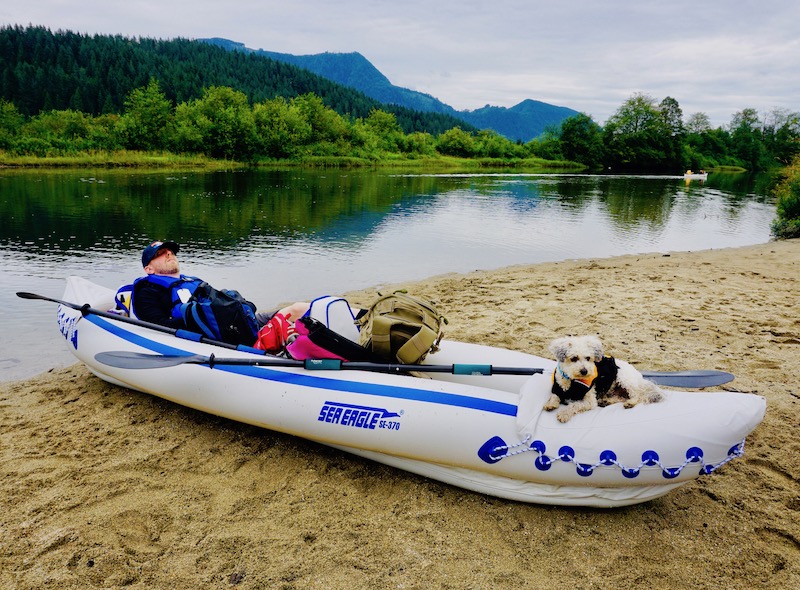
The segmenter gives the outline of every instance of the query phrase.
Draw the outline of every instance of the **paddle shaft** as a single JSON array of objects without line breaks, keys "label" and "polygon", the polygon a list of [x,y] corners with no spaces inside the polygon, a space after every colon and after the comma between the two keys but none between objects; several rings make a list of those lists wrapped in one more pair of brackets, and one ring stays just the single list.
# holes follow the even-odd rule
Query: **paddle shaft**
[{"label": "paddle shaft", "polygon": [[[489,365],[456,364],[452,365],[410,365],[333,361],[329,359],[302,361],[272,357],[252,359],[216,359],[209,363],[210,358],[199,355],[166,357],[157,355],[142,355],[134,360],[120,360],[119,353],[101,353],[97,356],[107,355],[105,364],[122,368],[155,368],[187,363],[199,364],[234,364],[238,365],[299,367],[309,370],[337,370],[346,369],[395,373],[414,371],[427,372],[439,372],[466,375],[530,375],[544,372],[538,368],[496,367]],[[228,349],[236,350],[242,348],[224,342],[208,339],[195,333],[163,326],[93,308],[88,304],[81,305],[28,292],[16,292],[17,297],[53,302],[80,311],[83,316],[91,314],[121,322]],[[722,385],[735,379],[732,374],[714,370],[697,370],[693,371],[665,372],[642,371],[643,376],[660,385],[679,387],[700,388]],[[182,359],[177,362],[165,362],[151,359]],[[140,353],[121,353],[135,355]]]},{"label": "paddle shaft", "polygon": [[200,342],[217,346],[232,350],[236,350],[240,347],[227,343],[207,338],[199,334],[185,330],[171,328],[157,324],[93,308],[88,303],[81,305],[28,292],[17,292],[16,295],[21,298],[26,299],[47,301],[59,304],[66,307],[80,311],[83,316],[91,314],[121,322],[146,328],[163,333],[173,335],[177,337]]},{"label": "paddle shaft", "polygon": [[[273,357],[255,358],[228,358],[200,355],[161,355],[124,351],[99,352],[95,357],[97,361],[107,365],[125,369],[150,369],[171,367],[186,364],[196,364],[207,365],[211,368],[223,365],[276,367],[294,367],[309,370],[357,370],[389,373],[424,372],[448,373],[458,375],[527,375],[540,374],[545,371],[540,368],[518,367],[502,367],[480,364],[431,365],[425,364],[417,365],[362,362],[350,362],[333,359],[320,359],[296,360]],[[644,376],[658,384],[677,387],[701,388],[721,385],[734,379],[732,374],[715,370],[695,370],[674,372],[642,372]]]},{"label": "paddle shaft", "polygon": [[110,351],[96,354],[95,359],[106,365],[127,369],[147,369],[171,367],[186,364],[196,364],[207,365],[211,368],[222,365],[276,367],[292,367],[310,370],[324,370],[328,371],[353,370],[389,373],[403,373],[413,371],[445,373],[460,375],[531,375],[544,372],[542,368],[499,367],[481,364],[425,365],[342,361],[337,359],[317,359],[297,360],[274,357],[254,358],[219,358],[214,355],[155,355],[144,353],[121,351]]}]

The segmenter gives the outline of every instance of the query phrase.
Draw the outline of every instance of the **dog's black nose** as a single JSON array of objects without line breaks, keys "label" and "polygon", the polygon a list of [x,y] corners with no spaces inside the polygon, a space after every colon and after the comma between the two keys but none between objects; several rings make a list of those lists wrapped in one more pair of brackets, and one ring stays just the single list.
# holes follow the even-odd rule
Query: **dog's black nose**
[{"label": "dog's black nose", "polygon": [[588,374],[588,370],[586,368],[582,368],[580,371],[580,374],[585,376],[586,375]]}]

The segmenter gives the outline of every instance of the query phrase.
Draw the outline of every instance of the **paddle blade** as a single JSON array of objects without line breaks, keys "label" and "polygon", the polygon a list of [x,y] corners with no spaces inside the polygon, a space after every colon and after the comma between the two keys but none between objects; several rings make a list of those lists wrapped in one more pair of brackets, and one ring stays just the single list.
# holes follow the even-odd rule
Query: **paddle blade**
[{"label": "paddle blade", "polygon": [[674,387],[701,388],[717,386],[733,381],[736,377],[732,374],[727,372],[715,370],[689,370],[685,371],[669,372],[642,371],[642,375],[647,379],[661,385]]},{"label": "paddle blade", "polygon": [[125,369],[149,369],[171,367],[186,364],[199,364],[209,362],[209,357],[198,355],[157,355],[142,353],[123,351],[110,351],[96,354],[95,359],[99,362],[108,366]]}]

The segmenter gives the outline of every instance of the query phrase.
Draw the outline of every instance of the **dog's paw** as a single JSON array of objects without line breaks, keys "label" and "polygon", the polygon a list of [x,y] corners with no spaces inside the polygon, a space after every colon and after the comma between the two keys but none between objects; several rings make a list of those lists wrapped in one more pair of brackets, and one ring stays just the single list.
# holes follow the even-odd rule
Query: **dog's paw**
[{"label": "dog's paw", "polygon": [[556,416],[558,421],[562,423],[568,422],[573,416],[574,412],[566,408],[559,411]]},{"label": "dog's paw", "polygon": [[544,404],[543,409],[546,411],[550,411],[554,410],[558,408],[560,404],[560,399],[556,394],[552,394],[546,403]]}]

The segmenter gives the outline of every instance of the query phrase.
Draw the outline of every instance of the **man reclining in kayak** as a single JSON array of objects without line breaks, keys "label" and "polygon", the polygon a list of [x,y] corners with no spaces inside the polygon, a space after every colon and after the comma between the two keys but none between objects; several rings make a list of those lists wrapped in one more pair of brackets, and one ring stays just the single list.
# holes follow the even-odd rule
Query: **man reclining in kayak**
[{"label": "man reclining in kayak", "polygon": [[254,304],[246,300],[236,291],[218,291],[197,277],[182,275],[177,255],[180,246],[174,241],[155,241],[144,249],[142,255],[142,265],[146,274],[133,283],[129,312],[141,320],[177,329],[186,329],[203,334],[208,337],[233,344],[254,345],[262,328],[269,325],[273,318],[291,321],[301,316],[308,310],[309,304],[304,302],[296,302],[275,312],[257,312]]}]

